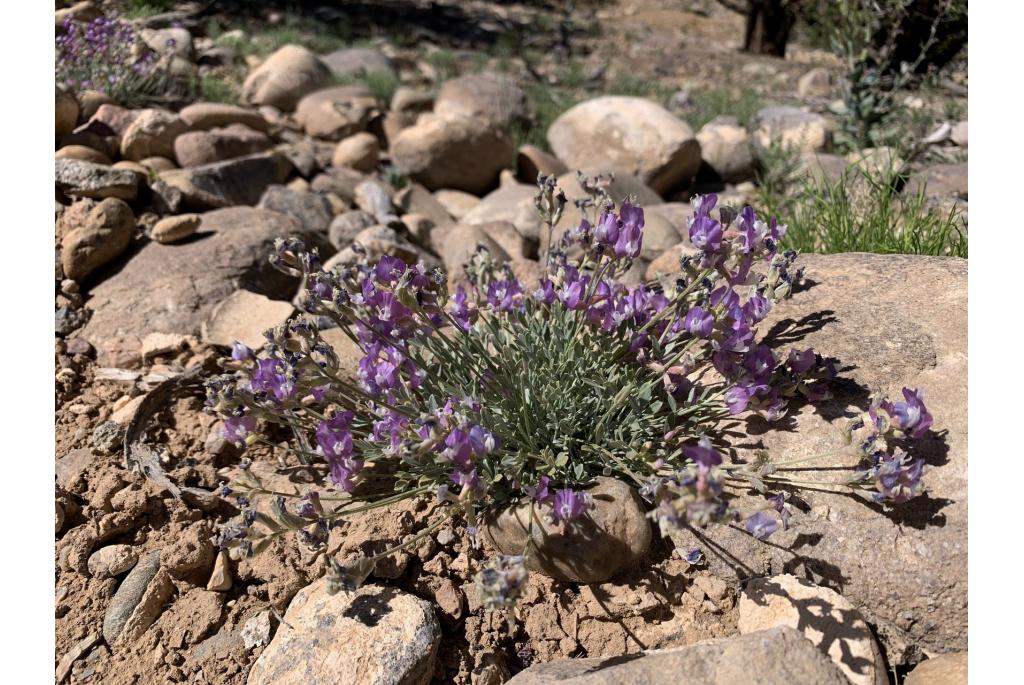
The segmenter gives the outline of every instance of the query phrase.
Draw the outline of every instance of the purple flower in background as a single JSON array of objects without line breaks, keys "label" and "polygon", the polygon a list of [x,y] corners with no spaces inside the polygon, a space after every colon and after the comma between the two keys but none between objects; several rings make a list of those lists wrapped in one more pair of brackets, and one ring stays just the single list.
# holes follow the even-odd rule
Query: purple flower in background
[{"label": "purple flower in background", "polygon": [[700,338],[704,338],[708,337],[713,329],[714,323],[714,316],[699,306],[693,306],[687,313],[684,319],[684,327],[690,334]]},{"label": "purple flower in background", "polygon": [[463,487],[464,491],[472,492],[476,496],[482,495],[484,490],[483,484],[475,468],[464,469],[458,469],[452,472],[449,477],[455,483]]},{"label": "purple flower in background", "polygon": [[759,540],[765,540],[777,530],[778,524],[774,517],[764,511],[759,511],[748,518],[745,523],[745,527],[746,531]]},{"label": "purple flower in background", "polygon": [[406,270],[406,266],[405,262],[398,258],[390,255],[383,255],[377,263],[374,269],[374,273],[378,281],[383,284],[390,285],[395,283],[399,280]]},{"label": "purple flower in background", "polygon": [[223,437],[229,442],[243,449],[246,444],[246,439],[249,434],[255,431],[257,423],[255,417],[248,416],[233,416],[226,419],[222,431]]},{"label": "purple flower in background", "polygon": [[232,352],[231,356],[233,360],[239,361],[250,360],[254,358],[254,354],[253,350],[244,344],[238,341],[234,341],[232,348]]},{"label": "purple flower in background", "polygon": [[914,439],[919,439],[926,433],[933,423],[933,418],[925,406],[923,400],[923,391],[903,388],[904,402],[892,403],[885,399],[880,405],[891,416],[895,425],[902,431]]},{"label": "purple flower in background", "polygon": [[699,465],[709,469],[722,463],[721,455],[713,448],[710,441],[706,436],[702,436],[699,440],[697,446],[689,446],[681,448],[683,455]]},{"label": "purple flower in background", "polygon": [[555,490],[552,508],[552,515],[556,523],[564,523],[572,521],[583,515],[586,511],[589,505],[587,495],[568,488]]}]

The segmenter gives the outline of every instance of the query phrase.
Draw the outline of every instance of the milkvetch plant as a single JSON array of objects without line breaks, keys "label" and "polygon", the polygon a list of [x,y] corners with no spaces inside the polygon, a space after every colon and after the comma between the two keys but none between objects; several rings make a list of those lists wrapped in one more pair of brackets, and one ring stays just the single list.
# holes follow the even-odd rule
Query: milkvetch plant
[{"label": "milkvetch plant", "polygon": [[[795,253],[778,250],[786,226],[759,220],[752,209],[715,211],[716,196],[696,197],[688,235],[699,253],[682,258],[675,279],[628,285],[622,280],[641,251],[644,211],[628,199],[616,206],[599,183],[580,178],[590,197],[579,205],[584,218],[557,242],[552,236],[566,202],[551,178],[540,178],[536,204],[549,233],[544,276],[530,288],[479,248],[465,266],[465,279],[451,286],[443,273],[388,256],[324,270],[317,255],[294,240],[279,240],[272,262],[281,269],[304,279],[304,315],[268,332],[260,353],[236,343],[224,374],[208,383],[208,407],[223,417],[225,436],[238,445],[275,444],[266,434],[275,423],[296,437],[289,449],[304,463],[324,463],[324,488],[301,496],[269,489],[248,469],[223,491],[236,496],[243,514],[223,531],[221,545],[252,555],[291,531],[312,547],[323,547],[332,524],[347,516],[416,496],[437,497],[439,514],[423,530],[375,556],[331,561],[334,588],[355,587],[369,576],[378,560],[433,533],[452,516],[463,519],[474,542],[481,518],[528,501],[554,525],[570,531],[592,505],[586,487],[599,475],[617,477],[639,489],[663,535],[681,527],[735,520],[761,540],[791,521],[785,492],[802,483],[789,475],[788,463],[760,455],[753,464],[724,463],[715,431],[729,418],[749,412],[777,422],[794,402],[822,401],[835,374],[833,363],[810,349],[776,350],[758,341],[757,326],[802,280]],[[883,501],[902,502],[921,491],[922,464],[900,450],[928,430],[931,420],[918,392],[906,390],[903,402],[880,398],[845,431],[862,464],[835,485]],[[513,604],[526,576],[522,556],[500,556],[484,565],[477,582],[488,608]],[[336,353],[320,334],[328,327],[339,327],[362,351],[357,378],[346,377]],[[751,509],[734,506],[732,492],[760,491],[764,505]],[[273,515],[255,509],[258,497],[271,500]],[[700,549],[685,554],[689,563],[702,563]]]}]

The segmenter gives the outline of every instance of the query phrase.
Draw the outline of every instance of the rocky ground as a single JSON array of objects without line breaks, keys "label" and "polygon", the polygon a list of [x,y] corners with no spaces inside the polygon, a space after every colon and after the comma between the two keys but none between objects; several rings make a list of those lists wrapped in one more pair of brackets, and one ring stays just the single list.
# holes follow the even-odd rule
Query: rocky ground
[{"label": "rocky ground", "polygon": [[[570,197],[582,194],[571,170],[617,171],[612,195],[636,194],[648,213],[644,250],[635,278],[671,272],[685,250],[690,195],[711,188],[736,205],[754,197],[753,170],[769,139],[778,135],[803,148],[805,168],[832,171],[850,162],[833,151],[835,58],[797,45],[786,60],[739,54],[742,19],[712,3],[584,2],[570,31],[545,4],[439,3],[414,38],[319,53],[294,43],[257,55],[209,35],[210,18],[191,6],[136,20],[157,50],[173,48],[178,69],[202,78],[238,79],[235,102],[178,101],[128,110],[93,92],[56,92],[55,318],[56,396],[55,572],[57,681],[83,683],[195,682],[226,683],[315,682],[325,672],[346,682],[467,683],[625,682],[673,673],[737,684],[754,668],[772,682],[895,683],[942,683],[966,665],[966,260],[867,255],[805,256],[810,284],[764,325],[782,342],[804,341],[846,365],[837,399],[821,411],[801,410],[786,431],[765,433],[752,424],[736,448],[816,453],[840,440],[827,421],[865,403],[869,388],[927,387],[936,425],[929,451],[929,496],[896,514],[833,495],[809,496],[782,547],[750,546],[750,538],[715,530],[729,555],[717,555],[701,541],[656,539],[642,565],[603,584],[560,583],[532,573],[518,619],[482,609],[471,579],[487,550],[473,550],[462,527],[444,529],[382,568],[356,596],[325,596],[319,582],[330,554],[379,551],[421,528],[434,503],[414,500],[334,528],[326,552],[311,553],[289,537],[254,559],[234,559],[214,549],[215,530],[238,512],[217,490],[236,473],[241,454],[223,440],[187,370],[215,371],[217,358],[235,339],[257,346],[262,332],[291,316],[298,283],[272,270],[266,262],[274,238],[297,234],[334,264],[354,258],[353,246],[456,270],[478,242],[509,262],[522,280],[536,279],[543,238],[531,207],[537,173],[557,174]],[[934,151],[910,167],[911,187],[926,178],[935,203],[966,203],[966,120],[947,120],[945,97],[920,104],[928,131],[949,122]],[[258,448],[248,454],[264,481],[289,489],[308,487],[323,475],[290,462],[282,449]],[[757,111],[708,111],[699,94],[723,86],[734,103],[759,98]],[[125,464],[125,432],[157,449],[144,474]],[[84,2],[58,8],[57,24],[118,10],[121,4]],[[581,103],[548,122],[536,96],[537,85]],[[494,54],[495,37],[538,26],[525,53]],[[691,567],[675,550],[705,545],[709,563]],[[366,74],[391,73],[397,86],[386,100]],[[324,646],[333,644],[341,658],[323,663]],[[666,649],[632,661],[617,657]],[[463,34],[448,31],[457,12]],[[227,31],[231,14],[214,15]]]}]

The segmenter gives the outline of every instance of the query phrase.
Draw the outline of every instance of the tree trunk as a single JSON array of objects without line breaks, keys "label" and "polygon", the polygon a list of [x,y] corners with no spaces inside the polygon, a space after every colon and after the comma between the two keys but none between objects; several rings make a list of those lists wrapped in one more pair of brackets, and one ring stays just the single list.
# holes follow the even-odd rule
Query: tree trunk
[{"label": "tree trunk", "polygon": [[749,0],[748,8],[745,39],[743,51],[752,53],[772,55],[784,58],[790,32],[795,21],[795,16],[786,0]]}]

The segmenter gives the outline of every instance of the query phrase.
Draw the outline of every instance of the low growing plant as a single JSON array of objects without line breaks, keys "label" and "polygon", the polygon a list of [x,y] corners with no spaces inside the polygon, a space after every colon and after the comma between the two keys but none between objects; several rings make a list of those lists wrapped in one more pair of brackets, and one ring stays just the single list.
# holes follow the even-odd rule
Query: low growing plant
[{"label": "low growing plant", "polygon": [[158,92],[166,79],[164,74],[157,64],[157,55],[148,49],[131,26],[127,23],[105,17],[99,17],[83,27],[69,19],[64,25],[64,33],[56,37],[55,71],[57,84],[71,90],[96,90],[125,105],[133,105]]},{"label": "low growing plant", "polygon": [[[208,408],[223,417],[225,436],[239,446],[270,443],[274,425],[296,436],[290,452],[327,473],[323,489],[303,495],[272,491],[247,468],[224,492],[236,495],[243,514],[222,532],[221,546],[254,555],[282,535],[294,533],[313,549],[324,547],[331,525],[347,516],[413,497],[436,497],[438,515],[422,530],[379,555],[331,561],[332,590],[359,586],[382,558],[429,536],[453,516],[463,520],[474,543],[482,520],[520,502],[533,502],[541,514],[569,535],[592,505],[586,488],[597,475],[611,475],[639,488],[662,532],[734,520],[760,540],[789,525],[790,509],[782,490],[802,485],[788,461],[762,457],[752,464],[725,463],[720,452],[719,422],[749,412],[776,422],[795,402],[825,399],[835,366],[810,349],[775,350],[757,339],[757,325],[801,282],[796,253],[778,249],[787,227],[758,219],[751,208],[722,210],[714,218],[715,196],[697,197],[689,235],[700,254],[683,258],[675,282],[627,285],[621,281],[641,251],[644,211],[628,199],[616,207],[598,183],[580,177],[591,198],[580,204],[587,217],[557,241],[552,237],[566,200],[551,178],[541,178],[536,204],[550,236],[544,275],[532,291],[479,247],[466,266],[465,281],[451,289],[444,274],[388,256],[324,270],[317,255],[294,240],[279,240],[272,262],[287,273],[304,278],[304,315],[268,332],[262,352],[236,344],[223,374],[208,383]],[[862,462],[834,484],[878,502],[903,502],[921,491],[923,463],[901,451],[932,424],[919,392],[907,389],[899,402],[878,398],[846,431]],[[500,556],[485,564],[477,577],[485,607],[511,606],[526,576],[523,556]],[[337,325],[363,352],[357,379],[347,378],[321,330]],[[735,489],[755,489],[765,496],[760,506],[740,508],[731,494]],[[274,516],[255,509],[260,498],[271,502]]]}]

